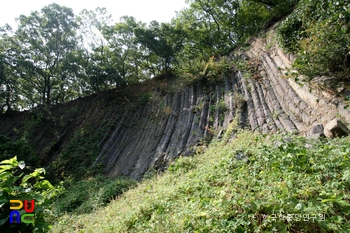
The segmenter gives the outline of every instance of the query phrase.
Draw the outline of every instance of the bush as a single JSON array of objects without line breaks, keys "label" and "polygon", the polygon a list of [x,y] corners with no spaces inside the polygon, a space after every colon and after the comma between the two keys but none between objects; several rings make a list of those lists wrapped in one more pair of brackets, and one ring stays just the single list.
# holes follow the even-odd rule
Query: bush
[{"label": "bush", "polygon": [[208,59],[208,61],[203,60],[198,58],[194,60],[187,64],[183,64],[182,67],[177,68],[175,72],[183,84],[190,84],[194,83],[199,80],[205,80],[211,82],[215,82],[219,81],[222,77],[222,75],[226,73],[232,65],[228,58],[224,56],[217,59],[213,56]]},{"label": "bush", "polygon": [[109,178],[99,175],[97,177],[79,181],[71,186],[66,188],[66,192],[61,195],[55,202],[54,208],[57,214],[68,212],[72,212],[80,214],[89,213],[107,204],[114,198],[120,195],[131,187],[136,185],[136,181],[117,178]]},{"label": "bush", "polygon": [[34,166],[34,167],[39,163],[39,159],[38,158],[35,154],[33,147],[30,144],[28,139],[27,134],[23,134],[22,137],[18,138],[17,140],[13,140],[9,138],[4,135],[0,134],[0,161],[9,159],[15,157],[13,156],[17,156],[18,160],[26,160],[27,165]]},{"label": "bush", "polygon": [[141,95],[141,97],[140,95],[138,99],[141,104],[144,105],[145,105],[151,101],[152,101],[152,94],[150,93],[145,93]]},{"label": "bush", "polygon": [[319,75],[348,76],[350,68],[350,59],[349,55],[350,47],[350,5],[349,1],[343,0],[332,0],[318,1],[302,0],[295,11],[282,23],[278,30],[280,38],[280,43],[286,50],[296,52],[298,56],[294,66],[302,73],[312,78]]},{"label": "bush", "polygon": [[[42,168],[35,169],[33,172],[29,173],[31,169],[27,168],[23,161],[18,161],[16,156],[8,160],[5,160],[0,163],[0,175],[1,179],[0,188],[0,226],[1,232],[47,232],[49,225],[45,218],[50,216],[50,212],[48,206],[52,199],[62,191],[62,187],[53,187],[50,182],[44,179],[45,170]],[[10,208],[10,200],[32,200],[33,198],[35,202],[35,217],[34,224],[32,223],[10,224],[9,220]],[[24,214],[24,210],[20,210],[20,214]]]},{"label": "bush", "polygon": [[100,128],[98,131],[99,124],[94,124],[88,123],[82,128],[77,129],[69,142],[63,149],[60,154],[58,158],[52,162],[48,168],[48,173],[50,178],[53,182],[57,182],[61,180],[65,180],[65,182],[70,182],[83,179],[101,171],[98,166],[92,167],[93,164],[100,151],[99,144],[98,144],[101,139],[102,132],[106,128]]},{"label": "bush", "polygon": [[295,50],[300,48],[298,43],[303,37],[304,39],[303,33],[304,35],[303,25],[302,21],[298,18],[296,14],[293,14],[284,21],[282,23],[278,29],[278,32],[280,36],[280,44],[286,51],[291,52],[295,51]]}]

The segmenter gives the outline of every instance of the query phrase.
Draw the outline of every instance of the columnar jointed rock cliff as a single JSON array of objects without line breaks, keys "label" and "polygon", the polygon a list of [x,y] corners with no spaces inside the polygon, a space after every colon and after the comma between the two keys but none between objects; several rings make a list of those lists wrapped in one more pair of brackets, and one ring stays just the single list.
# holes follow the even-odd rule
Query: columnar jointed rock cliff
[{"label": "columnar jointed rock cliff", "polygon": [[[210,139],[215,134],[227,128],[230,122],[237,116],[240,126],[264,133],[271,133],[279,131],[306,133],[312,125],[317,123],[324,124],[336,117],[341,117],[344,122],[350,123],[350,112],[340,100],[327,93],[316,88],[305,85],[301,86],[291,78],[287,78],[286,74],[291,72],[292,55],[285,55],[273,40],[256,38],[252,42],[250,48],[242,54],[232,56],[241,58],[247,68],[239,70],[234,67],[230,73],[225,75],[216,83],[211,83],[205,80],[200,81],[176,91],[165,93],[156,90],[152,91],[153,100],[142,104],[130,104],[125,96],[116,94],[118,91],[110,91],[104,95],[100,94],[76,100],[71,103],[55,106],[50,110],[45,125],[37,128],[35,141],[38,153],[42,156],[45,165],[56,159],[78,129],[90,124],[94,125],[96,131],[103,132],[99,143],[100,151],[93,164],[103,164],[108,175],[122,175],[135,179],[139,179],[151,168],[162,169],[168,161],[182,155],[188,155],[192,153],[195,146],[201,144],[202,140]],[[20,123],[27,116],[26,113],[12,117],[6,117],[0,120],[0,132],[10,136],[14,134],[14,128],[22,127]]]},{"label": "columnar jointed rock cliff", "polygon": [[[249,121],[253,130],[258,127],[265,133],[279,129],[291,132],[295,131],[300,132],[304,132],[308,130],[310,126],[317,123],[321,124],[325,124],[336,117],[340,117],[346,122],[350,123],[350,110],[347,110],[346,105],[333,95],[323,90],[316,85],[294,82],[296,76],[298,81],[306,78],[297,74],[297,72],[292,70],[293,55],[289,54],[285,55],[275,42],[264,41],[256,37],[252,42],[251,48],[245,53],[249,58],[249,62],[255,63],[256,72],[246,79],[241,79],[243,84],[242,87],[248,102],[249,116]],[[293,72],[294,74],[293,78],[288,78]],[[272,46],[269,50],[265,48]],[[268,47],[266,43],[270,43]]]},{"label": "columnar jointed rock cliff", "polygon": [[[151,167],[160,168],[168,161],[181,155],[185,155],[190,153],[193,146],[198,145],[204,137],[210,137],[212,133],[228,126],[229,122],[233,119],[236,109],[233,102],[233,93],[240,91],[237,77],[232,76],[231,78],[226,78],[221,82],[214,85],[207,85],[202,82],[186,87],[181,91],[165,95],[159,101],[151,103],[134,111],[126,110],[120,122],[103,145],[102,150],[96,161],[101,162],[106,165],[106,170],[109,174],[116,175],[126,175],[135,178],[139,178],[145,171]],[[245,112],[241,111],[241,118],[244,119]]]}]

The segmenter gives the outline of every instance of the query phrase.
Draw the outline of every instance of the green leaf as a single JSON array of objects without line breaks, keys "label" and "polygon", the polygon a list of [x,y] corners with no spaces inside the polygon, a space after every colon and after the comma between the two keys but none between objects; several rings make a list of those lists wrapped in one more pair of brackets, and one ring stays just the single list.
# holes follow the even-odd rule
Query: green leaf
[{"label": "green leaf", "polygon": [[341,179],[344,180],[349,180],[350,176],[350,171],[348,170],[346,171],[345,171]]},{"label": "green leaf", "polygon": [[51,183],[47,180],[44,180],[40,182],[35,185],[35,187],[43,189],[52,189],[53,187]]},{"label": "green leaf", "polygon": [[14,167],[11,165],[1,165],[0,168],[0,173],[4,172],[5,171],[10,170]]},{"label": "green leaf", "polygon": [[345,207],[349,207],[350,205],[347,201],[343,200],[337,200],[336,203],[338,203],[340,206]]},{"label": "green leaf", "polygon": [[10,159],[1,161],[0,164],[6,164],[13,165],[15,167],[18,165],[17,156],[14,157]]},{"label": "green leaf", "polygon": [[303,208],[303,204],[302,203],[298,203],[295,207],[294,209],[299,210],[301,210]]},{"label": "green leaf", "polygon": [[22,185],[26,183],[29,179],[33,177],[32,174],[29,174],[25,175],[22,179]]},{"label": "green leaf", "polygon": [[324,199],[320,202],[323,203],[331,202],[336,203],[343,207],[349,207],[350,205],[347,201],[339,199],[332,198],[330,199]]},{"label": "green leaf", "polygon": [[4,224],[4,223],[8,221],[8,217],[7,217],[3,219],[0,219],[0,226]]},{"label": "green leaf", "polygon": [[39,169],[35,169],[35,171],[30,174],[32,177],[39,177],[40,179],[40,174],[45,173],[45,169],[43,168],[37,168]]}]

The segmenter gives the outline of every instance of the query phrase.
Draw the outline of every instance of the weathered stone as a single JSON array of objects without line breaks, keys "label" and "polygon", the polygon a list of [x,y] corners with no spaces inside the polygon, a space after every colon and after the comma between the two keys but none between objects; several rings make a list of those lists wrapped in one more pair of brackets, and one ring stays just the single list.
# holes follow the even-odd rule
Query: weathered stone
[{"label": "weathered stone", "polygon": [[248,162],[248,157],[242,152],[237,152],[235,156],[236,159],[242,161],[246,163]]},{"label": "weathered stone", "polygon": [[317,124],[313,126],[312,126],[309,132],[310,137],[311,135],[320,134],[324,134],[324,128],[322,124]]},{"label": "weathered stone", "polygon": [[329,138],[340,137],[349,135],[349,130],[345,124],[341,121],[338,119],[333,119],[332,121],[328,122],[325,126],[324,130],[324,134]]},{"label": "weathered stone", "polygon": [[305,144],[305,148],[309,149],[314,147],[312,146],[314,145],[309,144]]},{"label": "weathered stone", "polygon": [[350,99],[350,89],[346,89],[348,90],[345,90],[343,95],[344,99]]},{"label": "weathered stone", "polygon": [[278,118],[288,133],[289,132],[294,132],[298,130],[295,127],[295,126],[291,120],[284,114],[283,114],[278,117]]},{"label": "weathered stone", "polygon": [[344,104],[345,103],[340,103],[338,106],[338,112],[342,118],[343,118],[348,122],[350,122],[350,111],[349,106]]},{"label": "weathered stone", "polygon": [[325,138],[324,129],[323,125],[321,124],[314,124],[311,128],[308,133],[308,138],[311,139],[316,139],[314,140]]}]

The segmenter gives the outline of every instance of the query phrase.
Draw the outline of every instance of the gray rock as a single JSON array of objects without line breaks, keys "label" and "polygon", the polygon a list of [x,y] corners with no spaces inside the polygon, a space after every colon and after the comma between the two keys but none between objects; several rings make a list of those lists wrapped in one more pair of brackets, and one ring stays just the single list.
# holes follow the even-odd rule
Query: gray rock
[{"label": "gray rock", "polygon": [[275,141],[274,144],[275,147],[279,147],[283,145],[283,142],[279,141]]},{"label": "gray rock", "polygon": [[239,160],[240,160],[246,163],[248,162],[248,157],[242,152],[237,152],[235,156],[236,159]]},{"label": "gray rock", "polygon": [[308,138],[313,139],[317,139],[324,138],[325,136],[324,132],[324,128],[322,124],[315,124],[315,125],[310,128],[312,129],[310,129],[308,134]]},{"label": "gray rock", "polygon": [[349,130],[345,124],[341,121],[338,119],[333,119],[332,121],[328,122],[325,126],[324,130],[324,134],[329,138],[340,137],[349,135]]},{"label": "gray rock", "polygon": [[305,148],[309,149],[314,147],[310,144],[305,144]]},{"label": "gray rock", "polygon": [[350,89],[346,90],[345,90],[343,95],[344,97],[344,99],[350,99]]},{"label": "gray rock", "polygon": [[246,54],[243,53],[238,57],[243,60],[248,60],[249,58]]},{"label": "gray rock", "polygon": [[323,134],[324,132],[324,128],[322,124],[317,124],[313,126],[312,126],[309,132],[309,135],[319,134]]}]

